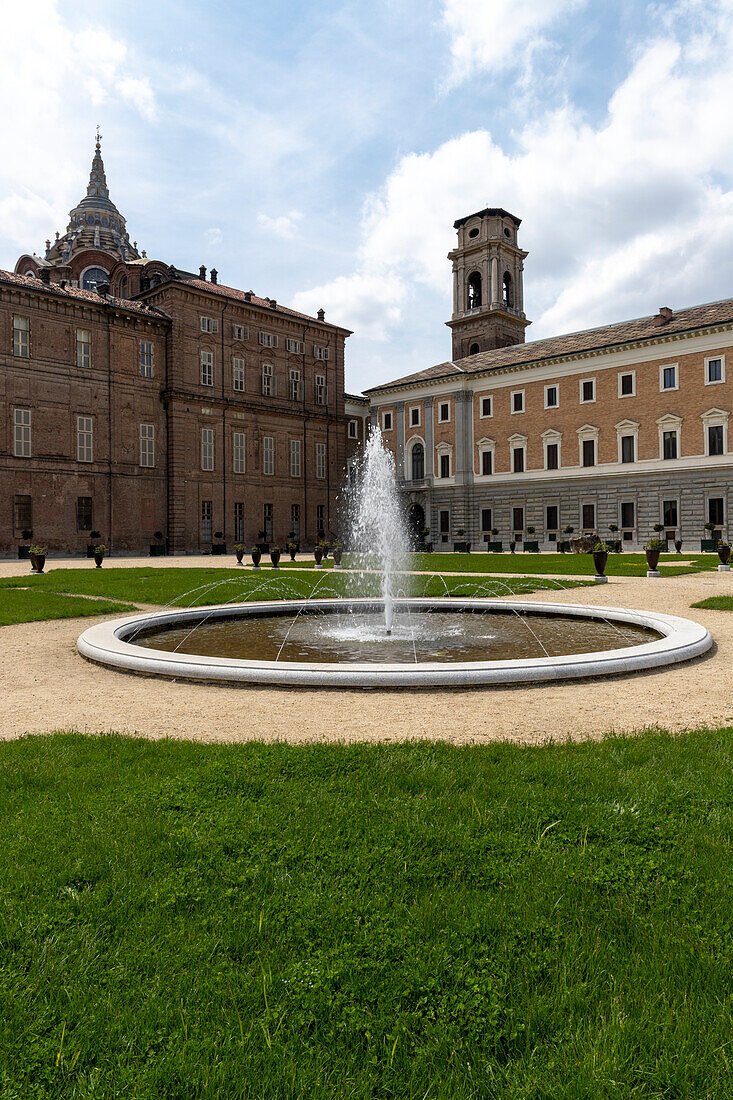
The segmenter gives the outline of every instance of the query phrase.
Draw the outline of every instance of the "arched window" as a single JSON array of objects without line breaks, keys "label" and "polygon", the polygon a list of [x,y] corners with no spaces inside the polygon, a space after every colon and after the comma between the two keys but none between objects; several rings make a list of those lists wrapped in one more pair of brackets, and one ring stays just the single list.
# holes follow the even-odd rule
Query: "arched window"
[{"label": "arched window", "polygon": [[478,353],[480,349],[478,343],[472,343],[469,348],[469,354],[474,355]]},{"label": "arched window", "polygon": [[503,304],[505,308],[510,309],[514,308],[514,298],[512,277],[508,271],[504,273],[503,280]]},{"label": "arched window", "polygon": [[120,290],[119,294],[120,298],[126,298],[127,296],[128,283],[127,276],[123,276],[120,282]]},{"label": "arched window", "polygon": [[482,296],[482,289],[481,276],[479,272],[473,272],[469,277],[467,286],[468,308],[473,309],[481,306]]},{"label": "arched window", "polygon": [[82,274],[81,284],[83,289],[94,290],[98,284],[108,281],[108,273],[100,267],[93,266],[86,269]]},{"label": "arched window", "polygon": [[411,474],[412,480],[420,480],[424,478],[425,474],[425,457],[423,444],[418,442],[413,445],[411,456]]}]

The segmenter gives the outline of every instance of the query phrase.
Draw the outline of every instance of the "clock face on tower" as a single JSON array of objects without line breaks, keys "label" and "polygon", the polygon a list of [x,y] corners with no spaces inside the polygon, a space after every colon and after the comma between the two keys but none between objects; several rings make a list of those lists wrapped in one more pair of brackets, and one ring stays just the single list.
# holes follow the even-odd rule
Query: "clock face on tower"
[{"label": "clock face on tower", "polygon": [[91,267],[84,272],[82,278],[82,289],[94,290],[98,284],[108,281],[109,277],[107,273],[100,267]]}]

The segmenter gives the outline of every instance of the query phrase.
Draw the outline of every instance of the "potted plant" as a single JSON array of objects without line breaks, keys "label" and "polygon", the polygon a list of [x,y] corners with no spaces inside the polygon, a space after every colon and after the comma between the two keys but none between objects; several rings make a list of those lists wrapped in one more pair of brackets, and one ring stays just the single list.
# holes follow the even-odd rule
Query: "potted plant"
[{"label": "potted plant", "polygon": [[332,553],[335,568],[340,569],[341,565],[343,550],[341,543],[337,541],[333,544]]},{"label": "potted plant", "polygon": [[666,537],[662,538],[662,533],[665,529],[664,524],[658,523],[653,526],[657,538],[662,542],[663,546],[663,550],[666,552],[668,548],[668,543]]},{"label": "potted plant", "polygon": [[605,571],[607,564],[608,554],[611,548],[609,544],[599,540],[594,546],[592,552],[596,575],[595,580],[600,583],[606,580]]},{"label": "potted plant", "polygon": [[46,559],[47,548],[39,544],[36,544],[29,547],[29,556],[32,566],[31,571],[39,574],[43,573]]},{"label": "potted plant", "polygon": [[612,548],[614,552],[621,553],[622,549],[621,541],[618,537],[619,527],[617,524],[613,523],[609,525],[609,530],[613,536],[612,541]]},{"label": "potted plant", "polygon": [[272,546],[269,551],[270,557],[272,564],[272,569],[279,569],[279,562],[281,555],[281,549],[277,546]]},{"label": "potted plant", "polygon": [[731,551],[730,544],[725,540],[721,539],[717,545],[717,551],[720,562],[719,570],[724,571],[728,571],[730,567],[729,562]]},{"label": "potted plant", "polygon": [[708,538],[701,541],[701,549],[703,552],[710,551],[715,551],[719,537],[716,531],[716,525],[712,522],[707,522],[704,526],[706,531],[708,532]]},{"label": "potted plant", "polygon": [[644,548],[648,567],[647,576],[660,576],[659,572],[657,568],[660,555],[665,545],[664,541],[656,537],[648,540]]},{"label": "potted plant", "polygon": [[[566,525],[563,530],[563,533],[569,536],[573,534],[575,528],[571,525]],[[569,537],[564,543],[565,551],[569,551],[571,548]]]},{"label": "potted plant", "polygon": [[492,540],[487,543],[487,552],[502,552],[503,546],[500,541],[496,541],[496,537],[499,533],[498,528],[492,526],[491,532]]},{"label": "potted plant", "polygon": [[470,552],[470,544],[464,541],[465,529],[459,527],[456,532],[457,537],[457,541],[454,542],[454,552],[463,553]]},{"label": "potted plant", "polygon": [[321,568],[321,564],[324,555],[322,543],[318,542],[314,549],[315,568]]},{"label": "potted plant", "polygon": [[95,546],[101,539],[101,533],[95,529],[90,532],[90,541],[87,545],[86,554],[88,558],[92,559],[94,556]]},{"label": "potted plant", "polygon": [[683,544],[681,538],[677,537],[674,542],[676,553],[680,554]]},{"label": "potted plant", "polygon": [[214,533],[214,541],[212,541],[211,551],[212,555],[221,555],[226,553],[226,543],[223,541],[224,537],[223,532],[218,531]]},{"label": "potted plant", "polygon": [[[539,545],[538,541],[530,539],[524,541],[523,548],[525,552],[539,552]],[[526,535],[534,535],[536,530],[534,526],[527,526],[526,531]]]},{"label": "potted plant", "polygon": [[291,561],[295,561],[298,548],[298,543],[292,540],[287,543],[287,548]]},{"label": "potted plant", "polygon": [[28,545],[18,545],[18,560],[28,560],[30,556],[30,545],[29,540],[33,539],[33,533],[32,529],[22,529],[22,538]]},{"label": "potted plant", "polygon": [[149,546],[149,552],[150,556],[165,556],[166,552],[166,547],[164,535],[161,530],[154,531],[153,540]]},{"label": "potted plant", "polygon": [[95,545],[93,555],[96,568],[101,568],[107,549],[106,545],[100,543]]},{"label": "potted plant", "polygon": [[243,557],[245,550],[243,543],[238,543],[234,545],[234,550],[236,557],[238,566],[242,566],[243,562]]},{"label": "potted plant", "polygon": [[510,551],[513,555],[515,552],[516,544],[516,540],[512,539],[509,543]]},{"label": "potted plant", "polygon": [[251,554],[252,564],[254,569],[259,569],[262,553],[261,549],[259,545],[253,545],[250,552]]}]

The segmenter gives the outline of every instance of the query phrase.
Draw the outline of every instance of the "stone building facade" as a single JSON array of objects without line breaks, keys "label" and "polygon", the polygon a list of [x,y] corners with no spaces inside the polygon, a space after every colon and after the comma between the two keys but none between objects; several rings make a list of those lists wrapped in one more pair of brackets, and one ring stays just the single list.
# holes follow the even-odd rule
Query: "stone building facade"
[{"label": "stone building facade", "polygon": [[12,272],[0,271],[0,551],[13,551],[29,536],[56,551],[82,551],[95,532],[115,552],[147,552],[149,544],[164,542],[169,552],[205,551],[224,543],[283,542],[292,536],[305,545],[336,529],[347,457],[349,424],[344,398],[344,347],[350,331],[289,309],[276,301],[220,284],[217,271],[190,273],[140,252],[109,196],[98,137],[86,196],[71,212],[66,234],[46,243],[45,255],[24,254]]},{"label": "stone building facade", "polygon": [[562,541],[565,528],[619,539],[631,549],[644,543],[661,523],[667,535],[699,548],[707,522],[727,534],[733,495],[733,452],[729,447],[728,424],[733,402],[733,299],[674,311],[664,307],[654,316],[525,344],[522,279],[524,256],[515,237],[520,221],[504,211],[489,210],[458,221],[459,245],[450,255],[454,266],[453,360],[367,391],[372,416],[395,454],[398,474],[414,529],[429,527],[436,549],[457,539],[480,543],[534,540],[548,550]]}]

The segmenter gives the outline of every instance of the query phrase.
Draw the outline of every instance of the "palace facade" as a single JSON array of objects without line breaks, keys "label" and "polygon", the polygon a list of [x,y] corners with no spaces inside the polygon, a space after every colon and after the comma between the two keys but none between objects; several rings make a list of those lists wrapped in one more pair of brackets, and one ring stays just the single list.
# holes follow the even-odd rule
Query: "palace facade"
[{"label": "palace facade", "polygon": [[322,310],[312,318],[267,298],[220,284],[216,270],[189,272],[148,256],[129,237],[124,218],[110,199],[98,136],[86,196],[70,213],[68,228],[40,254],[21,255],[13,272],[0,271],[0,551],[12,551],[32,539],[56,551],[84,552],[90,541],[102,541],[115,552],[146,552],[152,543],[171,552],[204,552],[228,543],[283,542],[291,537],[307,544],[337,528],[340,494],[347,458],[363,435],[364,419],[358,398],[352,399],[347,416],[344,391],[344,345],[350,331],[328,323]]},{"label": "palace facade", "polygon": [[733,501],[733,453],[729,448],[728,425],[733,402],[733,299],[675,310],[664,307],[652,316],[525,344],[526,318],[523,309],[524,253],[517,242],[520,220],[503,209],[486,209],[456,222],[457,246],[449,255],[453,265],[452,360],[368,390],[370,414],[392,450],[414,532],[427,527],[435,547],[469,539],[473,544],[527,540],[549,550],[563,539],[566,528],[639,547],[663,524],[663,534],[698,549],[708,523],[724,535]]}]

